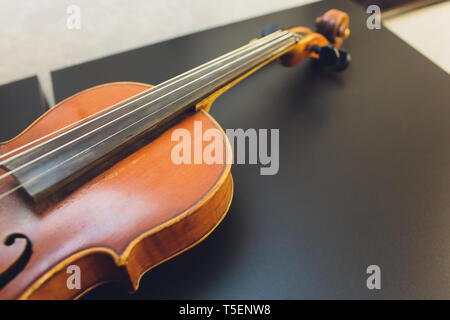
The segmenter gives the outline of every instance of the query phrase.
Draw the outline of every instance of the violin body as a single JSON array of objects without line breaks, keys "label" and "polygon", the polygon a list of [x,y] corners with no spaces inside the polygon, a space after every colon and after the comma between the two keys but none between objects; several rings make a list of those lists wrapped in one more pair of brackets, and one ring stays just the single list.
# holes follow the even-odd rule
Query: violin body
[{"label": "violin body", "polygon": [[[36,204],[22,192],[17,192],[0,201],[0,260],[1,282],[0,299],[63,299],[76,298],[96,286],[109,281],[119,281],[125,283],[133,291],[138,288],[140,279],[145,272],[200,242],[215,228],[224,217],[232,200],[233,186],[229,163],[217,164],[174,164],[170,159],[172,149],[176,142],[171,141],[171,133],[178,128],[194,131],[194,121],[200,121],[204,130],[211,128],[219,129],[223,136],[223,148],[229,150],[227,137],[216,121],[207,112],[199,111],[187,115],[179,122],[169,128],[151,142],[117,162],[64,197],[47,199]],[[52,108],[18,136],[1,145],[1,154],[5,153],[67,125],[81,120],[94,113],[149,89],[150,85],[126,82],[120,82],[96,86],[69,97]],[[68,269],[72,265],[79,266],[81,274],[81,287],[69,289],[67,285]],[[14,185],[13,177],[1,181],[0,193]]]}]

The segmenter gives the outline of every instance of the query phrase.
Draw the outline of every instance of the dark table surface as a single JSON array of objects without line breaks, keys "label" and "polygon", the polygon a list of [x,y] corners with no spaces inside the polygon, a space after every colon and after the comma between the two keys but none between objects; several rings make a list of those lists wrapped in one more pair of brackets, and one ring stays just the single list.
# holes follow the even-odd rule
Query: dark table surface
[{"label": "dark table surface", "polygon": [[[344,73],[333,73],[309,61],[293,68],[284,68],[274,62],[231,89],[214,103],[211,113],[224,128],[278,128],[280,132],[280,170],[276,176],[260,176],[258,165],[234,165],[232,171],[235,183],[234,199],[227,217],[211,236],[194,248],[147,273],[138,292],[131,296],[120,285],[112,284],[93,290],[86,298],[262,299],[347,298],[450,298],[450,83],[448,75],[385,28],[370,31],[366,27],[367,14],[358,5],[345,1],[325,1],[272,14],[167,41],[53,72],[54,91],[58,101],[88,87],[111,81],[135,81],[156,84],[246,43],[259,35],[265,26],[272,23],[313,26],[315,17],[334,7],[348,12],[351,18],[351,36],[345,44],[353,59],[351,66]],[[366,268],[373,263],[381,268],[381,290],[368,290]],[[0,125],[6,126],[9,109],[20,107],[4,103],[4,93],[0,91],[1,112]],[[38,99],[33,105],[27,104],[29,118],[40,106]],[[23,128],[23,118],[17,117],[17,133]]]}]

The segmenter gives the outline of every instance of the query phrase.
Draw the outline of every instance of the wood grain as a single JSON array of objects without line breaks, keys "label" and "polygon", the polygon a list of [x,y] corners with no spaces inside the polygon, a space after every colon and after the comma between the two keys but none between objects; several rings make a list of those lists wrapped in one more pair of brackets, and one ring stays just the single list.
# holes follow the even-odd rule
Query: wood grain
[{"label": "wood grain", "polygon": [[[35,204],[22,192],[17,192],[0,201],[0,240],[13,232],[26,234],[33,243],[33,253],[25,269],[0,291],[0,299],[28,298],[33,299],[60,299],[75,298],[91,288],[107,281],[125,281],[133,291],[137,289],[142,273],[189,248],[206,237],[224,217],[232,198],[232,182],[229,164],[217,164],[175,165],[170,158],[172,147],[177,143],[170,140],[174,129],[183,128],[193,133],[194,121],[200,121],[204,130],[221,127],[206,113],[201,111],[189,115],[153,141],[90,180],[62,199]],[[149,85],[133,83],[111,83],[86,90],[61,102],[34,123],[19,136],[1,145],[2,154],[112,104],[148,89]],[[6,269],[22,251],[24,243],[18,240],[12,247],[0,246],[0,270]],[[68,290],[66,284],[67,276],[66,269],[69,264],[77,264],[81,269],[82,289]],[[0,193],[16,184],[12,178],[0,184]],[[229,152],[229,144],[222,130],[224,146]]]}]

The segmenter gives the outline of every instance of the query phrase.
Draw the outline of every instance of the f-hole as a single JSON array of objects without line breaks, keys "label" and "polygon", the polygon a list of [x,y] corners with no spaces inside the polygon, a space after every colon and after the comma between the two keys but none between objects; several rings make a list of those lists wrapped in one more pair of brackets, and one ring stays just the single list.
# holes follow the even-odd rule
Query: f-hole
[{"label": "f-hole", "polygon": [[32,254],[32,243],[30,239],[26,235],[18,233],[14,233],[7,236],[3,241],[4,246],[9,246],[13,245],[16,239],[25,239],[26,243],[24,248],[21,254],[16,259],[13,263],[0,273],[0,289],[2,289],[21,272],[22,272],[25,267],[30,259]]}]

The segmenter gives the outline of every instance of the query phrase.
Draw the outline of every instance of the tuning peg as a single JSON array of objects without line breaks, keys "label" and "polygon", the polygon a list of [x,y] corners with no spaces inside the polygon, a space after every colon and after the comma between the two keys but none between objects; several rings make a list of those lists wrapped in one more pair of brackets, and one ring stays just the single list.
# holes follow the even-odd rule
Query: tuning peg
[{"label": "tuning peg", "polygon": [[263,30],[262,35],[263,37],[275,32],[282,29],[280,25],[276,24],[272,24],[268,26]]},{"label": "tuning peg", "polygon": [[351,55],[345,51],[347,50],[342,49],[338,49],[331,45],[321,47],[319,46],[313,46],[312,50],[319,55],[319,62],[325,65],[332,67],[336,71],[341,71],[347,68],[351,60]]},{"label": "tuning peg", "polygon": [[350,63],[351,61],[351,55],[345,50],[341,48],[337,51],[339,51],[339,57],[337,62],[335,66],[334,67],[336,71],[342,71],[346,69]]}]

